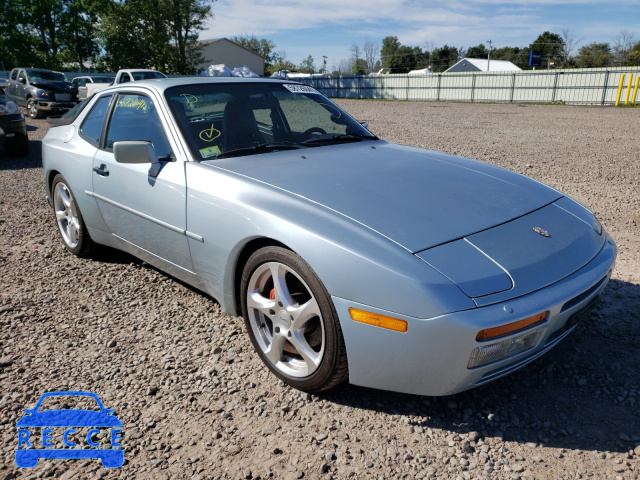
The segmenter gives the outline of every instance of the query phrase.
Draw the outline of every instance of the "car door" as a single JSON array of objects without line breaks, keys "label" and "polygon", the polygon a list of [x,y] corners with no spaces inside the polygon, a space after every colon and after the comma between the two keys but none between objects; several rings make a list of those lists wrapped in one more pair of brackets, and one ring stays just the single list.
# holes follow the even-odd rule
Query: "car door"
[{"label": "car door", "polygon": [[18,69],[13,69],[11,72],[9,79],[8,85],[6,89],[7,96],[13,100],[15,100],[15,95],[16,85],[17,81]]},{"label": "car door", "polygon": [[26,98],[25,91],[28,81],[27,75],[25,70],[20,70],[18,74],[18,80],[15,85],[15,89],[14,96],[19,103],[23,105],[26,103]]},{"label": "car door", "polygon": [[[157,102],[148,95],[140,93],[121,93],[114,100],[111,115],[100,146],[93,159],[93,194],[103,218],[111,233],[124,241],[182,269],[192,272],[193,268],[186,237],[186,183],[184,163],[175,159],[157,108]],[[162,165],[156,177],[151,164],[132,164],[118,163],[114,157],[113,146],[116,141],[150,141]]]}]

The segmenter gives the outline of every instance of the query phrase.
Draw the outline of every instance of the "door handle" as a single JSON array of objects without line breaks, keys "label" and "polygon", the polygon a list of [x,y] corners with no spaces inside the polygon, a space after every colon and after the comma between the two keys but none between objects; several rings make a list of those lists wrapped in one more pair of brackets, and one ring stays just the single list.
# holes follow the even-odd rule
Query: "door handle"
[{"label": "door handle", "polygon": [[93,171],[99,175],[102,176],[109,176],[109,172],[106,168],[106,166],[105,164],[101,164],[100,167],[93,167]]}]

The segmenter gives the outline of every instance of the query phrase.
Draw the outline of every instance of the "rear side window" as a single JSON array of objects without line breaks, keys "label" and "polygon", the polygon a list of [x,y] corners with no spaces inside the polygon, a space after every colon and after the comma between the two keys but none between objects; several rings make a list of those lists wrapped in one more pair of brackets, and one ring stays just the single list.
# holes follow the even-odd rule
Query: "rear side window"
[{"label": "rear side window", "polygon": [[100,98],[93,107],[90,112],[84,120],[80,128],[80,135],[91,144],[98,147],[104,122],[109,103],[112,97],[109,95]]},{"label": "rear side window", "polygon": [[14,69],[11,73],[10,79],[12,80],[16,80],[17,79],[18,69]]}]

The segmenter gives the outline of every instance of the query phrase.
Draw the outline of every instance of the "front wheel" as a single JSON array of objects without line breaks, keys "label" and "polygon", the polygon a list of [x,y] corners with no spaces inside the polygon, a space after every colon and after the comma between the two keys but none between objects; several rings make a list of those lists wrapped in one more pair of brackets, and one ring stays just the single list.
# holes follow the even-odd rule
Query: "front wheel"
[{"label": "front wheel", "polygon": [[39,119],[44,117],[45,116],[44,112],[43,112],[37,108],[37,104],[34,98],[29,98],[26,105],[27,112],[29,117],[35,119]]},{"label": "front wheel", "polygon": [[56,221],[64,244],[68,251],[79,257],[85,257],[91,254],[94,249],[95,245],[88,233],[80,211],[71,190],[63,176],[58,174],[55,177],[52,184],[52,194]]},{"label": "front wheel", "polygon": [[347,378],[348,369],[345,345],[335,309],[328,293],[309,265],[299,256],[284,248],[274,246],[261,249],[250,257],[244,270],[241,284],[243,316],[252,344],[267,367],[286,383],[299,390],[310,392],[326,390],[335,386]]}]

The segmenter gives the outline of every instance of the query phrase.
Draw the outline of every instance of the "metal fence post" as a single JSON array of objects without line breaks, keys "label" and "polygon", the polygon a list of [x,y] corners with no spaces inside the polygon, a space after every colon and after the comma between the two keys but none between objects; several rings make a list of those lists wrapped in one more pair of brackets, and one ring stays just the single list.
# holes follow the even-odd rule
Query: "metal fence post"
[{"label": "metal fence post", "polygon": [[602,97],[601,101],[601,105],[605,105],[607,91],[608,87],[610,72],[611,71],[607,70],[605,76],[605,81],[604,81]]},{"label": "metal fence post", "polygon": [[472,81],[471,92],[470,101],[473,102],[474,102],[476,79],[476,73],[472,74]]},{"label": "metal fence post", "polygon": [[510,96],[510,103],[513,103],[514,97],[515,88],[516,78],[516,74],[512,74],[512,80]]},{"label": "metal fence post", "polygon": [[409,99],[409,76],[407,73],[406,78],[405,96],[405,100],[408,101]]},{"label": "metal fence post", "polygon": [[441,85],[441,79],[442,75],[440,72],[438,75],[437,93],[437,101],[440,101],[440,97],[441,97],[440,93]]},{"label": "metal fence post", "polygon": [[552,102],[555,102],[556,100],[557,85],[558,83],[559,72],[556,71],[555,73],[554,84],[552,94]]}]

